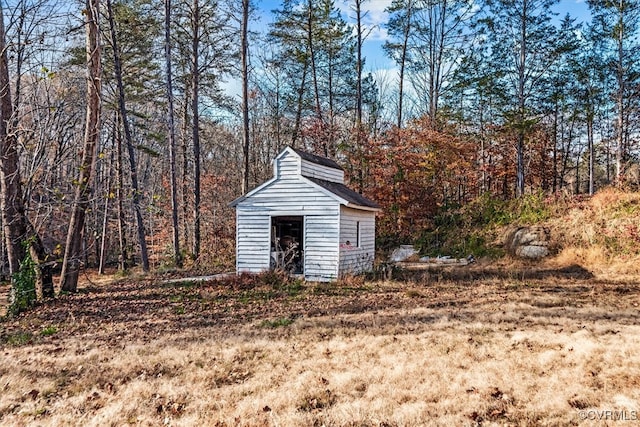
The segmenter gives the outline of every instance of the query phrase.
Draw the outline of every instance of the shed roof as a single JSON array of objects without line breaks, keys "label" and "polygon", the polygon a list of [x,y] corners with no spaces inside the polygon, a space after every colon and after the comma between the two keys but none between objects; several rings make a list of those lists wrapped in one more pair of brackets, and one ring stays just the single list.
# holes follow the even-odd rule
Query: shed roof
[{"label": "shed roof", "polygon": [[[356,208],[376,211],[382,209],[379,205],[341,183],[328,181],[307,176],[300,175],[301,179],[306,180],[320,188],[323,191],[327,193],[340,203]],[[343,170],[335,161],[296,149],[289,146],[279,155],[281,155],[288,150],[292,151],[301,158],[310,162],[338,170]],[[277,180],[275,176],[272,179],[255,188],[244,195],[239,197],[230,203],[229,206],[234,207],[244,200],[245,200]]]},{"label": "shed roof", "polygon": [[362,207],[377,209],[381,207],[376,203],[372,201],[343,184],[319,179],[308,177],[305,178],[337,196],[343,199],[350,204],[353,204]]},{"label": "shed roof", "polygon": [[343,168],[338,165],[335,161],[324,157],[319,156],[291,147],[290,148],[303,159],[313,163],[339,170],[343,170]]}]

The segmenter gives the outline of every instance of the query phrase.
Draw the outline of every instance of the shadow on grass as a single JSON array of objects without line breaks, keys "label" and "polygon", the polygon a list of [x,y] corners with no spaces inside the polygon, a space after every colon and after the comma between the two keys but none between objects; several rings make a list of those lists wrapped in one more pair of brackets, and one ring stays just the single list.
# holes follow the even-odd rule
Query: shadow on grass
[{"label": "shadow on grass", "polygon": [[[640,293],[640,284],[610,284],[594,281],[592,273],[576,265],[556,270],[529,270],[513,271],[460,269],[416,272],[402,271],[402,282],[386,283],[366,282],[341,288],[341,284],[264,284],[238,286],[235,282],[222,280],[196,283],[180,283],[173,286],[151,281],[124,281],[105,286],[89,287],[76,294],[64,295],[15,319],[5,319],[0,337],[0,345],[6,344],[6,338],[19,332],[50,325],[57,327],[56,340],[67,336],[90,335],[94,339],[114,344],[135,340],[175,339],[187,332],[223,335],[239,335],[297,333],[312,327],[364,330],[374,334],[397,333],[425,328],[443,320],[466,322],[488,321],[497,323],[513,321],[554,324],[560,317],[576,324],[605,321],[613,321],[628,324],[640,323],[640,313],[632,305]],[[264,328],[274,319],[289,319],[275,328]]]},{"label": "shadow on grass", "polygon": [[512,269],[491,267],[477,268],[465,266],[456,267],[427,266],[420,268],[416,268],[416,265],[408,264],[404,266],[400,264],[394,275],[394,279],[405,281],[412,280],[423,281],[427,281],[432,278],[436,278],[440,280],[473,281],[479,281],[495,279],[502,280],[543,280],[553,278],[587,280],[592,280],[595,276],[587,269],[577,264],[555,269],[525,268]]}]

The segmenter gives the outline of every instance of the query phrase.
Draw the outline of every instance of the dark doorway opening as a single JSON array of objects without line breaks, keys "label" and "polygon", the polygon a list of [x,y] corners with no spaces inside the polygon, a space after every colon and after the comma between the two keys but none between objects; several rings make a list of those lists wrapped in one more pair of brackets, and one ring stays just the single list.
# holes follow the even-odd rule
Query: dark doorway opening
[{"label": "dark doorway opening", "polygon": [[304,270],[304,236],[303,231],[304,217],[300,216],[278,216],[272,217],[271,226],[271,259],[270,263],[271,269],[282,269],[293,274],[303,274]]}]

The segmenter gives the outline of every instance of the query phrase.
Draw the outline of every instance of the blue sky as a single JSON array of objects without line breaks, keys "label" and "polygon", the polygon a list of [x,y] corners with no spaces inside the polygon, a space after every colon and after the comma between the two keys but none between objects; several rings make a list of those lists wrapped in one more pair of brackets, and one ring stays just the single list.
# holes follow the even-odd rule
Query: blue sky
[{"label": "blue sky", "polygon": [[[388,15],[383,11],[390,5],[392,0],[370,0],[363,5],[363,11],[367,12],[364,20],[364,24],[368,30],[369,34],[363,46],[363,54],[365,58],[365,73],[372,72],[381,89],[397,78],[397,65],[385,55],[382,47],[387,37],[387,33],[384,26],[388,19]],[[281,0],[255,0],[259,11],[259,18],[251,24],[253,31],[266,33],[273,18],[271,11],[281,8]],[[585,0],[560,0],[554,9],[560,19],[568,13],[581,21],[589,19],[589,11]],[[355,21],[353,12],[351,8],[352,0],[334,0],[337,7],[341,10],[346,21],[351,23]],[[240,82],[235,79],[230,79],[222,85],[226,93],[238,99],[240,98]]]},{"label": "blue sky", "polygon": [[[384,26],[388,19],[385,9],[390,5],[392,0],[369,0],[363,4],[363,11],[367,13],[364,19],[364,24],[370,33],[365,42],[363,52],[366,59],[366,71],[386,70],[395,68],[395,64],[384,54],[382,47],[387,36]],[[568,13],[582,21],[588,19],[589,15],[588,6],[584,0],[562,0],[553,8],[561,18]],[[261,20],[253,25],[260,25],[264,30],[272,21],[271,11],[281,7],[281,2],[272,0],[257,0],[257,4],[262,12]],[[352,0],[335,0],[335,4],[342,12],[346,22],[354,22],[354,13],[351,9]]]}]

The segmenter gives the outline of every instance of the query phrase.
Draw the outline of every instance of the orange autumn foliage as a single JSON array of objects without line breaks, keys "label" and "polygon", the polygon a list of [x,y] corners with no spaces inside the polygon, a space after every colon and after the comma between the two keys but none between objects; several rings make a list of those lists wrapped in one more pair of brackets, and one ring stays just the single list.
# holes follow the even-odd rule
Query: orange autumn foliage
[{"label": "orange autumn foliage", "polygon": [[378,139],[369,142],[364,155],[367,164],[368,176],[363,187],[363,192],[381,205],[383,210],[378,220],[378,234],[382,236],[394,235],[400,237],[409,237],[432,225],[432,218],[441,206],[463,203],[476,196],[477,183],[476,156],[475,144],[459,135],[454,128],[445,125],[436,126],[426,117],[410,123],[405,129],[394,128]]}]

